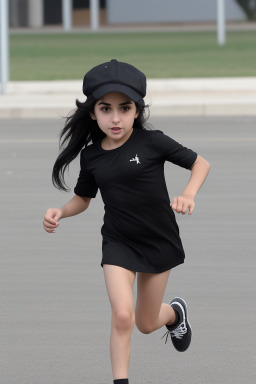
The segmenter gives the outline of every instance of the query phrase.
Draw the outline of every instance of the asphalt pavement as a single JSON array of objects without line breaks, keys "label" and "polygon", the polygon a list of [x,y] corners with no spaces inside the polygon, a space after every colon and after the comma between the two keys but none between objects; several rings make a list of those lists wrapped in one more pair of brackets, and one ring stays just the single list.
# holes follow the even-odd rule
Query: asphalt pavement
[{"label": "asphalt pavement", "polygon": [[[61,220],[60,225],[55,234],[47,234],[42,227],[43,216],[49,207],[60,207],[73,197],[73,190],[79,171],[79,158],[70,165],[66,181],[72,190],[68,193],[57,191],[51,183],[51,170],[58,153],[58,135],[64,123],[63,119],[38,119],[0,119],[1,221],[0,309],[1,317],[0,326],[1,384],[111,384],[112,380],[109,346],[111,311],[104,283],[103,271],[100,265],[101,257],[101,228],[104,210],[100,194],[92,201],[88,210],[79,215]],[[167,303],[175,296],[183,297],[187,301],[189,317],[193,331],[192,345],[186,353],[178,353],[169,340],[166,345],[161,338],[166,331],[164,327],[149,335],[141,334],[135,326],[133,330],[129,379],[131,384],[168,384],[173,383],[206,384],[254,384],[256,363],[254,326],[256,314],[255,299],[255,273],[256,269],[255,246],[255,203],[256,117],[162,117],[151,118],[153,125],[184,145],[194,150],[210,162],[211,168],[208,178],[196,197],[196,206],[192,216],[176,214],[186,255],[186,263],[172,270],[164,298]],[[167,185],[171,199],[182,192],[189,177],[190,172],[167,162],[165,168]],[[136,301],[136,281],[133,294]]]}]

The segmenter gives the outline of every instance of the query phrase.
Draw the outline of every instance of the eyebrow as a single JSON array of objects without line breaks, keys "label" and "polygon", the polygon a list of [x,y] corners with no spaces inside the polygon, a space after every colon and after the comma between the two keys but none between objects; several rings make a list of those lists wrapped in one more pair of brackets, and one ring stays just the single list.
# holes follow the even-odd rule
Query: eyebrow
[{"label": "eyebrow", "polygon": [[[118,104],[122,106],[123,105],[129,104],[132,104],[132,102],[130,101],[128,101],[126,102]],[[111,104],[104,102],[100,102],[98,105],[104,104],[102,105],[110,106]]]}]

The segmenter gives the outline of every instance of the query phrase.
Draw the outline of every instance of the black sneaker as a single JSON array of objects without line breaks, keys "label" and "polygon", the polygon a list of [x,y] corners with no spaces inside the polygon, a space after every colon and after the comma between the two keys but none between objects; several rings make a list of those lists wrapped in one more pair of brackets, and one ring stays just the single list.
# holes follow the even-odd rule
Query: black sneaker
[{"label": "black sneaker", "polygon": [[176,297],[176,298],[172,300],[170,304],[175,311],[179,313],[179,320],[178,324],[174,325],[175,326],[166,325],[167,331],[162,338],[166,336],[165,344],[170,334],[172,342],[177,351],[183,352],[187,350],[190,344],[192,335],[192,330],[187,318],[187,306],[184,300],[180,298]]}]

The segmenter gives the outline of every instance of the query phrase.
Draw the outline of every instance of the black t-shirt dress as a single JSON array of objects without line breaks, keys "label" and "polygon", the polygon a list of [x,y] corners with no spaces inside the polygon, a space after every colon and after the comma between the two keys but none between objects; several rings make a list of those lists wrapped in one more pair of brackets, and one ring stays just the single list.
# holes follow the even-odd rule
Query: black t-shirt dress
[{"label": "black t-shirt dress", "polygon": [[195,152],[183,146],[159,130],[150,130],[133,128],[132,134],[124,144],[112,150],[104,150],[101,146],[101,139],[81,150],[80,162],[81,168],[78,180],[74,190],[75,194],[85,197],[95,197],[99,188],[105,207],[104,223],[101,230],[102,238],[102,258],[101,265],[106,264],[116,265],[131,270],[139,272],[160,273],[172,268],[184,262],[185,255],[174,213],[171,207],[164,174],[164,164],[166,160],[189,170],[198,156]]}]

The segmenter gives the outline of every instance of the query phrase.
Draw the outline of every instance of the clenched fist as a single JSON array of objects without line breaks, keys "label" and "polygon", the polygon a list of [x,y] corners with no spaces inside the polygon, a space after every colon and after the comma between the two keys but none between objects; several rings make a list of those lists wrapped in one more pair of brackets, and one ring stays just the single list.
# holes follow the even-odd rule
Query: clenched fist
[{"label": "clenched fist", "polygon": [[57,208],[49,208],[46,213],[44,217],[43,224],[44,229],[48,232],[50,233],[54,233],[56,232],[55,229],[59,226],[59,222],[58,221],[61,217],[62,216],[62,212],[61,209]]},{"label": "clenched fist", "polygon": [[171,208],[177,212],[178,213],[186,214],[186,213],[189,209],[189,215],[191,215],[193,211],[195,206],[194,197],[189,195],[181,195],[183,196],[175,197],[174,197],[173,201],[171,204]]}]

